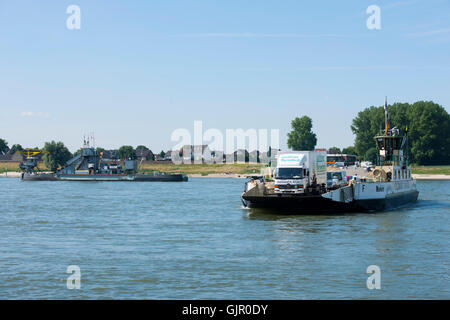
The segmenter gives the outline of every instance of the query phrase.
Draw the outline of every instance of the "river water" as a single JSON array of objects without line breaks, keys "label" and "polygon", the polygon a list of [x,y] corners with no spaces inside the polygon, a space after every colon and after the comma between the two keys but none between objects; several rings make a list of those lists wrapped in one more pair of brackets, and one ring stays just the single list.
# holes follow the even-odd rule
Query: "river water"
[{"label": "river water", "polygon": [[[305,299],[450,299],[450,181],[418,181],[419,200],[416,204],[399,210],[369,214],[282,216],[243,208],[240,199],[244,181],[239,179],[196,178],[184,183],[78,182],[23,182],[18,179],[4,178],[0,180],[0,298],[7,299]],[[369,275],[365,272],[370,264],[380,267],[381,289],[368,290],[366,283]],[[67,289],[68,265],[78,265],[81,275],[81,288]]]}]

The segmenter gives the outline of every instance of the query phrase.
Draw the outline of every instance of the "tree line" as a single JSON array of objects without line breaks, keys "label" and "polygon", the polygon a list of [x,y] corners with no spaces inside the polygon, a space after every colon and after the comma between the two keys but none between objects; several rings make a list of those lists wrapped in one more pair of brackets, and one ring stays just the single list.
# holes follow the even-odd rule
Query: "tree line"
[{"label": "tree line", "polygon": [[[399,129],[403,135],[408,127],[409,158],[411,163],[422,165],[450,165],[450,116],[444,108],[438,104],[431,101],[419,101],[412,104],[406,103],[395,103],[387,107],[391,126]],[[371,106],[359,112],[352,122],[351,129],[355,137],[354,145],[341,150],[335,146],[329,149],[330,153],[356,154],[360,160],[365,160],[375,162],[377,154],[375,145],[374,136],[380,133],[384,128],[385,119],[384,106]],[[312,130],[312,119],[306,116],[295,118],[291,123],[292,131],[288,133],[287,146],[294,150],[314,150],[317,143],[317,136]],[[45,142],[43,160],[47,167],[54,171],[60,166],[64,165],[69,159],[81,151],[81,148],[72,155],[63,142]],[[150,150],[142,144],[135,149],[131,146],[126,145],[115,151],[120,159],[136,159],[136,153],[140,150]],[[0,154],[12,153],[23,150],[21,144],[16,144],[9,148],[7,143],[4,139],[0,139]],[[102,148],[96,149],[100,152],[106,151]],[[164,151],[159,154],[164,157]]]},{"label": "tree line", "polygon": [[[59,142],[52,141],[50,142],[45,142],[43,149],[35,148],[31,148],[32,150],[39,151],[38,150],[43,152],[42,158],[46,167],[52,171],[56,171],[60,167],[64,166],[68,160],[80,153],[81,153],[82,148],[78,149],[75,153],[72,154],[62,141],[57,141]],[[125,145],[114,151],[117,154],[118,160],[130,159],[134,161],[137,157],[137,153],[141,150],[150,150],[145,146],[141,145],[136,147],[136,149],[129,145]],[[13,154],[19,151],[24,151],[24,148],[19,144],[15,144],[10,148],[7,141],[0,138],[0,155]],[[95,148],[99,153],[105,151],[105,149],[100,147]],[[161,150],[160,156],[164,157],[165,153]]]},{"label": "tree line", "polygon": [[[422,165],[450,165],[450,116],[442,106],[431,101],[418,101],[412,104],[406,103],[396,103],[387,106],[391,128],[396,126],[402,135],[408,130],[409,158],[410,162]],[[385,120],[384,106],[370,106],[357,114],[352,122],[351,129],[355,137],[354,146],[350,146],[341,150],[336,147],[330,148],[329,153],[355,154],[361,160],[376,162],[377,150],[375,146],[374,136],[384,130]],[[312,119],[306,116],[294,119],[291,124],[292,130],[288,135],[288,147],[294,150],[314,150],[317,141],[316,136],[312,131]]]}]

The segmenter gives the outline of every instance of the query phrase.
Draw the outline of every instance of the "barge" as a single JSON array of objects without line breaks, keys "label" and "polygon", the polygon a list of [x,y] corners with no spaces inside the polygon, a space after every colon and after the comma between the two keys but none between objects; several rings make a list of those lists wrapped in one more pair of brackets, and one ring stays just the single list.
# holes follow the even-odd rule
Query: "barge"
[{"label": "barge", "polygon": [[116,161],[110,162],[102,160],[102,153],[91,147],[86,142],[80,153],[75,156],[66,163],[66,165],[55,173],[41,173],[34,170],[37,166],[36,158],[32,156],[27,157],[27,162],[21,164],[22,171],[21,179],[25,181],[123,181],[146,182],[177,182],[188,181],[188,177],[183,174],[170,174],[158,172],[154,172],[151,174],[142,174],[137,172],[137,160],[124,160],[124,166]]}]

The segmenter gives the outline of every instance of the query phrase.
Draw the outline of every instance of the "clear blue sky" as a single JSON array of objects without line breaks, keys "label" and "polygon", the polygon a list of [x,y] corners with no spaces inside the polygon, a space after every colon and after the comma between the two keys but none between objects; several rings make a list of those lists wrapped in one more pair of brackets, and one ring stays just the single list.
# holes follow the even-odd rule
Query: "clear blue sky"
[{"label": "clear blue sky", "polygon": [[[155,151],[166,150],[175,145],[170,140],[171,132],[179,127],[193,130],[193,120],[202,120],[204,129],[217,128],[225,132],[225,128],[280,128],[281,147],[286,147],[286,135],[290,128],[290,122],[295,116],[309,115],[313,120],[313,131],[318,135],[318,147],[345,146],[352,145],[354,138],[350,129],[351,121],[359,111],[371,105],[382,105],[386,95],[389,102],[413,102],[417,100],[433,100],[448,109],[450,102],[450,0],[348,1],[234,1],[191,0],[105,1],[74,0],[70,1],[0,1],[0,136],[11,144],[18,143],[25,147],[43,146],[45,141],[61,140],[73,151],[81,146],[83,134],[94,131],[97,144],[107,148],[117,148],[123,144],[146,145]],[[81,9],[81,30],[66,29],[66,7],[76,3]],[[368,30],[366,8],[373,4],[381,7],[381,30]]]}]

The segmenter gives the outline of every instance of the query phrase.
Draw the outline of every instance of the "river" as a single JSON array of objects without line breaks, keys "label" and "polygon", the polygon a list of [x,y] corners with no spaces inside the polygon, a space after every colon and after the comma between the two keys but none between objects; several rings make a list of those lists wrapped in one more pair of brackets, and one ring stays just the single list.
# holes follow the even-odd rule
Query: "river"
[{"label": "river", "polygon": [[[182,183],[82,182],[23,182],[18,179],[2,178],[0,182],[0,298],[7,299],[450,299],[450,181],[418,181],[419,199],[417,203],[399,210],[375,213],[328,215],[280,216],[262,211],[243,209],[240,199],[244,181],[240,179],[198,178]],[[366,283],[369,275],[365,272],[370,264],[380,267],[381,289],[368,290]],[[67,289],[67,267],[71,265],[79,266],[81,276],[81,289]]]}]

